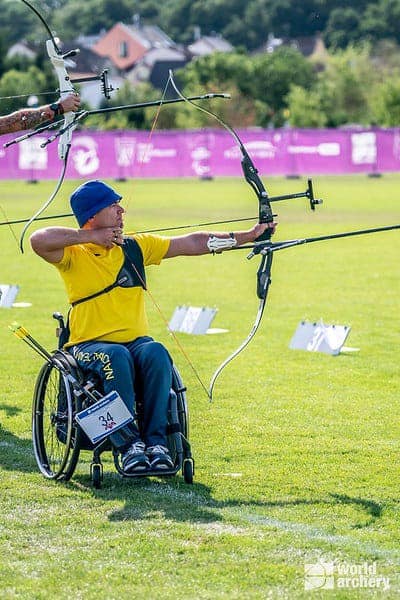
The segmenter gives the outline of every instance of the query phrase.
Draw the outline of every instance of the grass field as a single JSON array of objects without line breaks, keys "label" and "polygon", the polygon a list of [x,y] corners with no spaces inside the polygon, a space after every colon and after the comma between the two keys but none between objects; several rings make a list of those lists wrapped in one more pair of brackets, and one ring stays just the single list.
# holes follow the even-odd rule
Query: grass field
[{"label": "grass field", "polygon": [[[182,479],[120,480],[107,456],[102,490],[92,489],[89,476],[90,455],[85,452],[70,484],[49,482],[39,474],[32,454],[30,417],[32,389],[42,361],[8,331],[8,324],[17,319],[49,349],[55,348],[53,310],[67,311],[64,291],[55,269],[36,258],[28,247],[22,257],[8,227],[0,227],[1,283],[20,284],[19,301],[33,304],[29,308],[0,309],[0,437],[0,586],[2,598],[44,599],[48,597],[94,599],[207,599],[398,598],[400,594],[399,503],[399,362],[400,235],[397,231],[310,245],[280,252],[275,258],[268,306],[259,332],[247,350],[225,370],[217,383],[214,402],[210,404],[153,306],[147,303],[154,336],[167,344],[188,387],[192,447],[196,461],[195,484],[189,487]],[[247,336],[256,315],[255,276],[259,260],[246,261],[246,252],[230,252],[223,255],[176,259],[149,269],[149,285],[168,320],[177,304],[218,307],[213,326],[228,329],[227,334],[179,337],[206,384],[217,366]],[[279,223],[276,241],[400,222],[400,175],[388,175],[376,180],[365,177],[315,178],[313,187],[325,202],[313,215],[304,199],[274,205]],[[257,215],[256,201],[248,187],[239,180],[205,181],[136,181],[115,184],[124,194],[127,230]],[[352,330],[347,344],[361,351],[336,357],[287,349],[289,341],[300,319],[351,325]],[[1,203],[9,219],[28,217],[49,194],[53,183],[0,182]],[[335,570],[334,589],[305,590],[305,565],[321,561],[350,569],[352,580],[340,580]],[[267,186],[271,195],[302,191],[306,182],[271,179]],[[67,198],[77,182],[68,182],[49,213],[68,212]]]}]

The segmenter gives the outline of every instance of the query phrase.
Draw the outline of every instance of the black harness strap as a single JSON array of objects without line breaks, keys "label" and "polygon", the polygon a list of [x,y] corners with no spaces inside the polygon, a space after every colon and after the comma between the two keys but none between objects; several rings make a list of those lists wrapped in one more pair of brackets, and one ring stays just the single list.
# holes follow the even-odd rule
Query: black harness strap
[{"label": "black harness strap", "polygon": [[72,307],[104,294],[119,286],[124,287],[136,287],[140,286],[146,291],[146,280],[143,255],[139,245],[133,238],[125,238],[121,247],[124,254],[124,262],[120,270],[114,283],[101,290],[83,298],[77,300],[71,303],[71,308],[69,309],[65,326],[59,338],[59,348],[62,348],[69,340],[70,333],[69,326],[69,318]]},{"label": "black harness strap", "polygon": [[113,283],[101,290],[90,295],[72,302],[71,305],[73,307],[109,292],[116,287],[136,287],[140,286],[146,289],[146,282],[144,265],[142,252],[138,243],[133,238],[125,238],[121,247],[124,254],[124,262],[118,274],[116,279]]},{"label": "black harness strap", "polygon": [[122,286],[122,284],[128,280],[128,276],[123,276],[122,278],[118,279],[112,284],[97,292],[93,294],[86,297],[80,299],[71,303],[71,306],[74,307],[79,304],[87,301],[97,297],[106,293],[107,293],[113,289],[118,286]]}]

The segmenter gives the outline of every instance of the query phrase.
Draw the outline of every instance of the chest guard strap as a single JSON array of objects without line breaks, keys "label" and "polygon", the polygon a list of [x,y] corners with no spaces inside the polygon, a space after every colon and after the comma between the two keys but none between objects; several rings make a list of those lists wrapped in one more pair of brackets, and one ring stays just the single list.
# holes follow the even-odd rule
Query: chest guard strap
[{"label": "chest guard strap", "polygon": [[101,290],[83,298],[77,300],[71,303],[72,307],[95,298],[109,292],[116,287],[141,287],[146,290],[146,282],[145,271],[142,252],[138,243],[132,238],[125,238],[121,247],[124,254],[124,262],[114,282]]}]

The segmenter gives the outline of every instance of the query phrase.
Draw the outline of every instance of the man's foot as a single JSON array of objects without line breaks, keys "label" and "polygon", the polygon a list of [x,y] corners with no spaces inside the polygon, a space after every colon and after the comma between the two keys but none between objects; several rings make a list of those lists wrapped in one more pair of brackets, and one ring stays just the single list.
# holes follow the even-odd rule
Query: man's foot
[{"label": "man's foot", "polygon": [[168,470],[174,468],[174,463],[169,453],[169,449],[164,446],[158,445],[147,447],[146,453],[148,458],[150,462],[150,470]]},{"label": "man's foot", "polygon": [[141,441],[137,441],[131,445],[128,449],[122,456],[122,467],[124,472],[127,473],[142,472],[148,470],[150,467],[150,463],[146,455],[145,450],[145,444]]}]

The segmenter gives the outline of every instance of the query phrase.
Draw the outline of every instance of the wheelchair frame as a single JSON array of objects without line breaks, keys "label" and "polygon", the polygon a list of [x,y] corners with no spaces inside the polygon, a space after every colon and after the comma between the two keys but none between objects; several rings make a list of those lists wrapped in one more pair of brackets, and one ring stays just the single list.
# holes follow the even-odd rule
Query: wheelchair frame
[{"label": "wheelchair frame", "polygon": [[[174,468],[161,471],[148,471],[137,473],[124,473],[119,452],[112,447],[108,438],[95,445],[91,443],[75,419],[75,414],[100,399],[102,395],[93,381],[85,379],[81,370],[72,356],[60,348],[51,354],[40,352],[46,360],[38,375],[34,389],[32,413],[32,432],[34,455],[40,471],[47,478],[67,482],[72,476],[77,466],[81,450],[91,450],[93,454],[90,470],[93,487],[100,488],[103,477],[103,467],[100,455],[105,451],[112,451],[116,469],[123,477],[174,476],[181,468],[184,481],[189,484],[193,483],[194,463],[188,438],[189,426],[186,391],[177,368],[173,364],[173,377],[168,411],[167,442],[169,450],[174,462]],[[58,312],[52,316],[59,321],[59,335],[65,328],[63,318]]]}]

